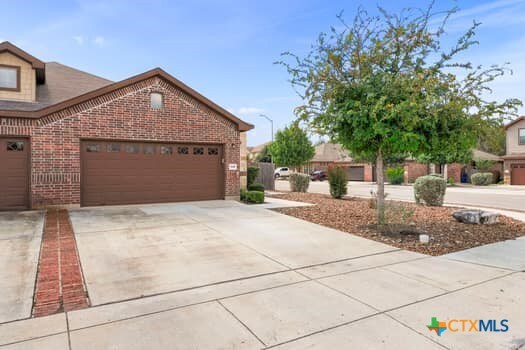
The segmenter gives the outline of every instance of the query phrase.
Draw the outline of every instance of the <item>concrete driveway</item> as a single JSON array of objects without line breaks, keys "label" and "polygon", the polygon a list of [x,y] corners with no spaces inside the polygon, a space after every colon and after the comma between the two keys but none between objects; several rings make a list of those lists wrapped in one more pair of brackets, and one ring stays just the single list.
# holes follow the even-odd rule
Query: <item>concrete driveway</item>
[{"label": "concrete driveway", "polygon": [[[466,186],[448,187],[445,198],[445,203],[452,205],[468,206],[500,209],[514,211],[525,212],[525,186]],[[413,187],[404,185],[386,185],[385,190],[388,194],[389,199],[408,201],[414,201]],[[370,191],[376,191],[376,184],[363,182],[349,182],[348,193],[351,196],[370,197]],[[316,193],[329,194],[328,181],[322,182],[311,182],[309,188],[309,192]],[[285,180],[277,180],[275,186],[277,191],[289,191],[289,182]]]},{"label": "concrete driveway", "polygon": [[33,211],[35,212],[8,212],[0,213],[0,323],[13,320],[27,318],[31,316],[34,286],[44,219],[44,212]]},{"label": "concrete driveway", "polygon": [[[276,213],[259,207],[224,201],[79,209],[69,211],[92,307],[80,310],[0,325],[0,345],[4,349],[258,349],[343,349],[347,348],[392,349],[513,349],[525,343],[525,319],[521,314],[524,307],[525,272],[429,256],[405,251]],[[509,332],[456,333],[449,329],[440,336],[428,329],[432,316],[443,322],[453,319],[509,319]]]}]

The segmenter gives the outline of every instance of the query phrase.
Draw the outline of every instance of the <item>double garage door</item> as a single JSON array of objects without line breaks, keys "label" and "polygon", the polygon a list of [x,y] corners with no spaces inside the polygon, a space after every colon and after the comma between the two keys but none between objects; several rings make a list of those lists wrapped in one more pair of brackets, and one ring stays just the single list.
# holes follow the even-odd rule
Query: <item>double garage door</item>
[{"label": "double garage door", "polygon": [[85,206],[166,202],[219,199],[224,198],[224,174],[222,161],[223,155],[222,145],[164,144],[141,142],[85,141],[81,142],[81,204]]},{"label": "double garage door", "polygon": [[349,181],[364,181],[364,166],[351,166],[347,168],[347,177]]}]

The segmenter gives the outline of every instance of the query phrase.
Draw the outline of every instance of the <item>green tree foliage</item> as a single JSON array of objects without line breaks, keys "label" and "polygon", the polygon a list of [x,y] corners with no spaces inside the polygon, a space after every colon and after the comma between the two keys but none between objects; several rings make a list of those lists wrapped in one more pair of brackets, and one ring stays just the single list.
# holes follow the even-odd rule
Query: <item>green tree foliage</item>
[{"label": "green tree foliage", "polygon": [[504,66],[492,66],[485,68],[458,59],[477,42],[474,35],[480,23],[474,23],[472,27],[457,39],[450,49],[442,43],[447,20],[457,10],[435,13],[431,4],[425,9],[406,9],[397,15],[380,8],[378,16],[372,16],[360,8],[352,23],[348,24],[339,16],[341,24],[326,34],[322,32],[309,55],[303,58],[284,52],[283,62],[291,77],[291,81],[305,103],[295,109],[300,120],[307,121],[311,128],[339,142],[355,156],[375,160],[377,173],[377,221],[381,226],[384,222],[384,165],[387,158],[406,153],[414,157],[425,155],[431,159],[448,154],[463,156],[476,146],[478,130],[489,121],[500,120],[505,116],[516,113],[520,100],[510,99],[502,102],[488,101],[486,92],[490,92],[489,83],[510,71]]},{"label": "green tree foliage", "polygon": [[478,134],[478,149],[490,153],[501,156],[506,154],[506,133],[502,122],[498,121],[494,121],[492,122],[488,122],[485,127],[481,128]]},{"label": "green tree foliage", "polygon": [[255,158],[255,160],[256,162],[271,163],[271,157],[268,145],[265,145],[262,150]]},{"label": "green tree foliage", "polygon": [[275,136],[275,141],[270,145],[269,150],[273,157],[274,163],[278,166],[285,166],[297,168],[313,158],[315,153],[315,149],[308,137],[307,133],[296,123],[294,123],[282,130],[278,130]]},{"label": "green tree foliage", "polygon": [[474,160],[476,169],[482,172],[488,172],[492,168],[495,163],[495,161],[486,159],[476,159]]}]

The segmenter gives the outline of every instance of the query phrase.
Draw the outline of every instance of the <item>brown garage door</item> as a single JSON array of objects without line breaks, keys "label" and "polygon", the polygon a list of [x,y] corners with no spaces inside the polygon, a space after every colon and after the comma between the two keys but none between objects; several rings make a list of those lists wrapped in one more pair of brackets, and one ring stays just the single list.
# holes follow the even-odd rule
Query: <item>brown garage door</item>
[{"label": "brown garage door", "polygon": [[353,166],[348,168],[348,177],[349,181],[364,181],[364,166]]},{"label": "brown garage door", "polygon": [[0,138],[0,210],[9,210],[24,209],[28,208],[29,196],[29,176],[28,172],[29,168],[29,160],[30,148],[29,140],[18,138]]},{"label": "brown garage door", "polygon": [[157,144],[155,143],[83,141],[81,145],[82,188],[81,201],[83,206],[99,205],[148,203],[220,199],[224,198],[224,181],[222,161],[222,146],[215,145]]},{"label": "brown garage door", "polygon": [[511,184],[514,185],[525,185],[525,164],[513,164],[511,167]]}]

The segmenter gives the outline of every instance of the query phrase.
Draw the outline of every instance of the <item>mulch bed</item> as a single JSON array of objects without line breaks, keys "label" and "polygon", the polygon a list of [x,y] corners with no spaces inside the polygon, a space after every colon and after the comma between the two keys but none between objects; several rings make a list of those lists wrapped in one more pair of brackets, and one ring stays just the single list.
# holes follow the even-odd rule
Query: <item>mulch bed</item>
[{"label": "mulch bed", "polygon": [[[490,225],[475,225],[459,223],[450,215],[459,208],[445,207],[427,207],[410,203],[389,201],[394,206],[406,208],[410,212],[414,211],[412,218],[407,222],[394,224],[386,231],[376,226],[375,210],[370,208],[368,199],[348,198],[336,200],[327,195],[307,193],[283,193],[273,195],[283,199],[311,203],[316,205],[304,207],[275,209],[276,211],[308,221],[319,224],[404,249],[436,256],[500,241],[511,239],[525,235],[525,223],[500,215],[499,223]],[[424,244],[419,242],[419,233],[429,234],[431,242]]]}]

